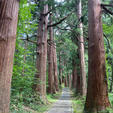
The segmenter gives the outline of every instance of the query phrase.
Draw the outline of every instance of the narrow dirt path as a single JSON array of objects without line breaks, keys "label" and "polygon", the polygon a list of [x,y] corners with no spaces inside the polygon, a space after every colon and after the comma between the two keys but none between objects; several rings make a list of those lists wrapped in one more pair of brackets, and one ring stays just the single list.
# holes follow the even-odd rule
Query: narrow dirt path
[{"label": "narrow dirt path", "polygon": [[64,88],[62,92],[62,96],[60,98],[52,107],[47,113],[73,113],[72,106],[72,102],[70,98],[70,90],[68,88]]}]

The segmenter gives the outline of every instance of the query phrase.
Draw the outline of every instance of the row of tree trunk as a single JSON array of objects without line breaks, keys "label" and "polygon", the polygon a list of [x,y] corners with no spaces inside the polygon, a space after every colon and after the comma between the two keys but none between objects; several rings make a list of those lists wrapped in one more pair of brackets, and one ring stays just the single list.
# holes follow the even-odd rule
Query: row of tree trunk
[{"label": "row of tree trunk", "polygon": [[[37,65],[37,72],[35,76],[35,82],[36,84],[34,88],[40,95],[42,99],[42,100],[46,102],[46,79],[47,63],[47,52],[48,54],[48,87],[47,91],[52,94],[59,90],[58,85],[57,67],[57,61],[56,50],[56,46],[54,42],[54,34],[53,27],[49,27],[49,41],[48,38],[48,22],[51,26],[52,24],[52,14],[49,15],[49,18],[48,17],[48,4],[45,2],[48,0],[42,0],[44,1],[40,1],[41,6],[40,15],[38,31],[38,35],[37,39],[38,37],[37,44],[38,44],[37,49],[37,61],[36,59]],[[49,23],[48,20],[49,19]]]},{"label": "row of tree trunk", "polygon": [[[49,41],[48,46],[48,93],[51,93],[52,94],[56,92],[57,91],[59,91],[58,84],[57,68],[57,61],[56,50],[56,46],[54,42],[54,34],[53,27],[50,27],[49,30],[49,38],[48,43]],[[52,25],[52,12],[50,15],[50,19],[48,20],[50,20],[49,24]]]},{"label": "row of tree trunk", "polygon": [[47,54],[47,41],[48,31],[47,27],[48,23],[48,14],[47,16],[43,15],[46,14],[48,11],[48,5],[43,2],[46,2],[46,0],[42,0],[44,1],[40,1],[40,4],[42,4],[42,8],[40,10],[40,16],[38,30],[38,35],[37,46],[38,44],[37,49],[37,58],[36,63],[37,61],[37,72],[35,76],[36,81],[35,82],[36,84],[34,88],[35,88],[35,92],[36,90],[40,95],[43,101],[47,100],[46,99],[46,70]]},{"label": "row of tree trunk", "polygon": [[[17,0],[4,0],[0,1],[0,113],[9,113],[10,97],[11,82],[13,65],[13,59],[15,47],[16,37],[17,25],[18,17],[19,1]],[[44,15],[47,13],[48,13],[48,5],[44,3],[48,1],[46,0],[42,0],[41,3],[42,7],[40,10],[40,15],[38,32],[37,51],[37,61],[36,65],[37,69],[37,72],[35,76],[35,80],[36,84],[34,85],[35,87],[35,91],[37,91],[40,95],[44,102],[46,99],[46,71],[47,53],[47,41],[48,27],[47,29],[48,23],[48,15]],[[53,60],[52,61],[52,62],[48,64],[50,69],[48,69],[49,74],[48,77],[50,80],[52,76],[52,80],[54,81],[48,80],[50,83],[48,90],[49,88],[51,90],[50,86],[54,86],[55,88],[55,92],[59,90],[58,86],[57,69],[57,64],[56,47],[54,43],[53,45],[49,47],[50,51],[48,52],[52,52],[52,56],[48,56],[49,61]],[[53,30],[54,29],[50,28],[50,38],[51,42],[54,41],[53,38]],[[52,74],[51,71],[51,65],[52,67]],[[50,21],[52,21],[51,18]],[[51,85],[52,82],[53,85]],[[52,89],[53,91],[54,89],[54,88]]]},{"label": "row of tree trunk", "polygon": [[[105,54],[103,36],[102,28],[101,13],[102,13],[101,8],[101,4],[99,0],[89,0],[88,3],[88,14],[89,12],[88,19],[89,26],[88,31],[89,42],[88,49],[89,62],[88,71],[88,86],[87,91],[86,100],[84,111],[87,113],[88,112],[93,113],[97,113],[102,110],[105,110],[107,106],[108,108],[110,105],[108,95],[107,81],[105,65]],[[0,113],[9,113],[10,94],[11,80],[13,64],[13,59],[15,47],[16,35],[17,26],[18,14],[18,10],[19,4],[18,0],[4,0],[0,1]],[[42,0],[43,7],[41,8],[40,15],[38,33],[38,38],[37,45],[38,43],[37,52],[37,69],[38,69],[35,77],[36,77],[37,84],[35,85],[35,89],[40,95],[43,100],[47,99],[46,98],[46,74],[47,48],[47,41],[48,27],[47,29],[48,23],[48,5],[44,3],[48,1],[46,0]],[[84,64],[85,66],[84,57],[84,52],[82,23],[80,23],[79,26],[81,31],[79,47],[79,53],[81,60],[80,66],[81,68],[81,72],[80,76],[75,77],[76,73],[76,66],[73,70],[74,75],[72,76],[75,76],[74,80],[78,79],[77,80],[75,85],[73,81],[74,88],[79,83],[81,83],[80,87],[80,92],[83,96],[84,95],[86,94],[86,77]],[[54,69],[51,70],[56,70],[57,67],[55,63],[56,61],[56,55],[55,52],[57,51],[50,46],[49,49],[52,50],[48,52],[53,52],[52,55],[52,60],[50,57],[50,60],[49,65],[51,65]],[[57,75],[55,71],[52,72],[51,71],[49,77],[52,77],[52,82],[51,82],[49,87],[53,88],[51,85],[55,83],[53,82],[59,79],[56,79],[56,75]],[[78,11],[78,18],[81,18],[81,0],[79,0]],[[55,76],[51,76],[53,72]],[[56,83],[54,86],[57,87]]]},{"label": "row of tree trunk", "polygon": [[[84,113],[97,113],[106,109],[106,107],[110,107],[110,103],[108,97],[108,88],[106,72],[105,63],[105,55],[104,44],[102,27],[101,12],[102,14],[101,8],[101,4],[99,0],[88,0],[88,21],[89,25],[88,30],[88,39],[89,37],[88,46],[88,81],[87,94],[86,91],[86,77],[85,70],[84,51],[84,47],[83,30],[83,26],[81,22],[80,23],[79,25],[80,33],[78,46],[79,50],[80,64],[81,71],[80,75],[77,75],[77,73],[75,59],[73,59],[73,64],[72,78],[73,76],[72,84],[73,88],[75,88],[77,92],[78,92],[83,96],[87,95],[86,96],[86,100],[84,109]],[[78,5],[78,18],[80,19],[82,15],[82,9],[81,0],[79,0]]]}]

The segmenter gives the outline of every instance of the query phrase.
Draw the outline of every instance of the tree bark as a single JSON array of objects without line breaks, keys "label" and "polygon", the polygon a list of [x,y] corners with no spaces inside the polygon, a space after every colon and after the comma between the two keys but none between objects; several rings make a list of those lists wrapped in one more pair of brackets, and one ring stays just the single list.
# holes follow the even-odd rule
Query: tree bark
[{"label": "tree bark", "polygon": [[73,67],[72,72],[72,89],[73,87],[76,91],[77,83],[77,73],[76,66],[75,59],[73,59],[72,64],[72,69]]},{"label": "tree bark", "polygon": [[14,53],[15,49],[16,35],[17,28],[18,14],[19,2],[16,0],[3,0],[1,1],[0,2],[0,113],[9,113],[10,97],[11,78],[12,78],[13,61]]},{"label": "tree bark", "polygon": [[54,47],[53,49],[54,49],[53,53],[54,55],[53,60],[54,72],[54,79],[55,87],[56,91],[59,91],[59,83],[58,78],[57,65],[57,60],[56,47],[56,43]]},{"label": "tree bark", "polygon": [[65,87],[68,87],[67,75],[66,75],[64,79]]},{"label": "tree bark", "polygon": [[[53,64],[54,60],[53,62],[54,55],[54,51],[52,50],[54,50],[53,39],[53,29],[51,26],[49,29],[49,39],[48,52],[48,93],[54,93],[55,92],[55,88],[54,81],[55,83],[54,78],[54,69]],[[50,14],[50,22],[48,23],[52,24],[52,14]]]},{"label": "tree bark", "polygon": [[72,82],[72,75],[69,74],[68,77],[68,85],[71,90]]},{"label": "tree bark", "polygon": [[[81,21],[80,20],[79,26],[78,26],[80,30],[79,40],[78,44],[79,42],[78,46],[79,48],[80,62],[80,68],[81,74],[80,78],[81,86],[81,95],[84,96],[86,95],[86,78],[85,65],[85,61],[84,56],[85,58],[84,53],[84,44],[83,31],[83,25]],[[78,5],[78,13],[77,11],[78,15],[78,19],[81,19],[82,13],[82,5],[81,0],[79,0]]]},{"label": "tree bark", "polygon": [[62,74],[61,61],[61,55],[60,57],[61,53],[60,51],[59,53],[59,81],[61,86],[62,84]]},{"label": "tree bark", "polygon": [[79,74],[77,77],[77,81],[76,92],[77,95],[81,93],[80,91],[81,89],[80,78]]},{"label": "tree bark", "polygon": [[[77,71],[77,78],[76,91],[75,92],[77,95],[81,93],[81,87],[80,74],[80,63],[78,63],[77,66],[79,71]],[[77,59],[80,59],[80,56],[78,51],[79,51],[77,48]]]},{"label": "tree bark", "polygon": [[88,68],[88,88],[86,100],[85,107],[84,109],[85,113],[89,112],[92,113],[99,113],[97,112],[107,109],[105,108],[110,106],[110,105],[108,97],[108,88],[106,72],[105,63],[105,57],[104,42],[103,37],[102,24],[101,15],[102,11],[101,10],[100,1],[98,0],[89,0],[88,3],[88,12],[89,16],[88,17],[89,21],[88,34],[89,39],[88,50],[89,63]]},{"label": "tree bark", "polygon": [[48,6],[49,5],[45,4],[46,0],[42,0],[41,2],[40,0],[42,6],[41,7],[40,15],[39,24],[38,31],[38,35],[37,39],[38,37],[37,43],[38,47],[37,45],[37,58],[36,62],[37,72],[35,76],[35,82],[36,82],[34,86],[36,92],[40,94],[40,96],[44,102],[46,99],[46,69],[47,53],[47,36],[48,32],[47,28],[48,22],[48,15],[45,16],[44,13],[45,15],[48,11]]}]

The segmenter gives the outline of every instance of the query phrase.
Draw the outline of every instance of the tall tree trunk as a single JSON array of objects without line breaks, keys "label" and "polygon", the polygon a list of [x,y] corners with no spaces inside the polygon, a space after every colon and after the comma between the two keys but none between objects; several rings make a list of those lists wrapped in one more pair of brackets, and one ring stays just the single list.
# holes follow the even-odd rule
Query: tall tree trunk
[{"label": "tall tree trunk", "polygon": [[[76,88],[76,92],[75,92],[77,95],[81,93],[80,90],[81,92],[81,88],[80,75],[80,71],[79,73],[80,69],[79,68],[79,71],[77,73],[77,81]],[[79,52],[78,52],[77,53],[77,59],[81,59],[80,58]],[[80,67],[80,62],[79,64],[78,62],[77,67],[81,68]],[[77,51],[78,51],[80,50],[77,49]]]},{"label": "tall tree trunk", "polygon": [[15,48],[16,35],[17,27],[18,14],[19,2],[16,0],[3,0],[1,1],[0,2],[0,113],[9,113],[10,96],[11,79],[12,77],[13,61],[14,54]]},{"label": "tall tree trunk", "polygon": [[[54,70],[53,65],[54,60],[53,62],[54,55],[53,51],[54,47],[53,42],[53,28],[51,27],[49,29],[49,38],[48,43],[49,41],[48,52],[48,93],[54,93],[55,88],[54,83],[54,71],[53,68]],[[50,24],[49,22],[50,26],[52,23],[52,14],[50,14]]]},{"label": "tall tree trunk", "polygon": [[108,97],[108,87],[106,74],[105,61],[105,52],[104,48],[103,33],[102,28],[101,13],[101,8],[100,1],[98,0],[89,0],[88,3],[88,11],[89,15],[88,17],[89,21],[88,34],[89,39],[88,50],[89,61],[88,70],[88,87],[87,96],[86,100],[85,107],[84,111],[87,113],[87,112],[94,113],[98,113],[98,111],[101,111],[107,109],[105,108],[110,106],[110,105]]},{"label": "tall tree trunk", "polygon": [[[81,95],[84,96],[86,95],[86,78],[85,65],[84,52],[84,44],[83,31],[83,25],[81,21],[80,20],[79,27],[80,31],[79,42],[78,41],[79,45],[78,43],[79,48],[80,62],[80,66],[81,70],[80,68],[81,72],[81,76],[80,78],[81,86]],[[78,19],[81,19],[82,15],[82,5],[81,0],[79,0],[78,5],[78,10],[77,15],[78,13]]]},{"label": "tall tree trunk", "polygon": [[78,74],[77,78],[77,81],[76,92],[77,95],[80,94],[81,87],[80,80],[80,76]]},{"label": "tall tree trunk", "polygon": [[72,64],[72,69],[73,67],[72,72],[72,89],[73,87],[76,91],[77,81],[77,73],[76,66],[75,59],[73,59]]},{"label": "tall tree trunk", "polygon": [[71,90],[72,82],[72,75],[69,74],[68,77],[68,85]]},{"label": "tall tree trunk", "polygon": [[48,6],[45,2],[47,1],[45,0],[41,0],[43,1],[40,1],[42,6],[41,7],[40,15],[39,24],[38,31],[38,35],[37,39],[38,37],[37,44],[38,44],[37,49],[37,58],[36,62],[37,72],[35,76],[35,81],[36,79],[35,83],[36,82],[34,87],[36,92],[39,93],[43,101],[47,100],[46,99],[46,69],[47,53],[47,32],[48,34],[47,30],[48,20],[48,15],[45,16],[44,13],[45,15],[48,11]]},{"label": "tall tree trunk", "polygon": [[60,51],[59,53],[59,81],[61,86],[62,84],[62,74],[61,61],[61,55],[60,57],[61,53]]},{"label": "tall tree trunk", "polygon": [[54,49],[53,53],[54,55],[53,60],[54,72],[54,80],[56,91],[59,91],[59,83],[58,79],[57,66],[57,60],[56,47],[56,43],[54,47],[53,49]]},{"label": "tall tree trunk", "polygon": [[67,75],[65,75],[64,82],[66,88],[68,86]]}]

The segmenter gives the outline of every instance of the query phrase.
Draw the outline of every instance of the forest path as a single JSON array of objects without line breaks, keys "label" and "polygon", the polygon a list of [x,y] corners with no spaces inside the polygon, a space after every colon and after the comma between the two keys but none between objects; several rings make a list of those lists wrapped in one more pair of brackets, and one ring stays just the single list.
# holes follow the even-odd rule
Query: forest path
[{"label": "forest path", "polygon": [[72,104],[72,102],[70,96],[70,92],[69,88],[64,88],[62,92],[62,94],[60,98],[52,107],[47,113],[73,113]]}]

